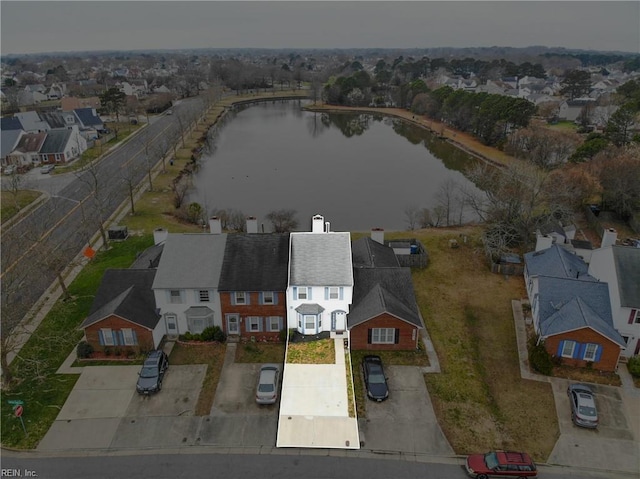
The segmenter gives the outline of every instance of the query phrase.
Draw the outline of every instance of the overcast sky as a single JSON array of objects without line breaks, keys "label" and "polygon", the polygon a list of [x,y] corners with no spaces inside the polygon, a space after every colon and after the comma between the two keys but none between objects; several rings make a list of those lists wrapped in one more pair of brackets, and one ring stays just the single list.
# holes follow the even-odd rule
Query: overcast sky
[{"label": "overcast sky", "polygon": [[519,47],[537,45],[598,50],[640,52],[640,2],[588,1],[404,1],[326,1],[322,2],[302,1],[279,2],[265,1],[121,1],[113,0],[65,2],[57,1],[10,1],[0,0],[2,54],[62,51],[256,47],[273,48],[340,48],[363,47],[381,48],[406,47],[428,48],[433,47],[504,46]]}]

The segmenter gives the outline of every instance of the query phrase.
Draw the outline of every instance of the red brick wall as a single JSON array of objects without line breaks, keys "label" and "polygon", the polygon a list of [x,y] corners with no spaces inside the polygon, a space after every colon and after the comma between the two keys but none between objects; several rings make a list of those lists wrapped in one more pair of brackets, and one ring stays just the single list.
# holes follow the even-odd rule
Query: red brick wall
[{"label": "red brick wall", "polygon": [[[117,316],[113,315],[97,323],[92,324],[85,329],[86,340],[91,344],[96,351],[104,351],[105,347],[113,351],[117,348],[124,352],[129,350],[133,350],[137,352],[142,351],[148,351],[154,349],[153,338],[152,331],[136,324],[122,319]],[[138,345],[132,346],[121,345],[115,346],[104,346],[100,345],[99,336],[99,329],[108,328],[114,330],[119,330],[129,328],[135,331],[137,337]]]},{"label": "red brick wall", "polygon": [[[604,371],[614,371],[617,365],[620,352],[620,347],[615,343],[594,331],[592,328],[583,328],[578,330],[549,337],[545,341],[545,347],[549,353],[554,356],[558,356],[558,348],[561,341],[566,340],[571,340],[582,344],[589,343],[597,344],[602,347],[602,351],[599,362],[593,362],[593,369]],[[563,364],[576,367],[586,367],[587,361],[581,359],[561,358]]]},{"label": "red brick wall", "polygon": [[[225,292],[220,292],[221,308],[223,331],[227,332],[227,326],[226,315],[232,313],[240,315],[240,336],[248,339],[253,336],[259,341],[279,341],[279,332],[264,331],[268,327],[264,318],[271,316],[280,316],[282,319],[282,328],[286,330],[286,301],[284,292],[274,292],[274,298],[278,303],[274,305],[268,305],[260,304],[259,297],[259,292],[253,292],[247,293],[249,300],[249,305],[236,305],[232,304],[232,297],[233,293]],[[246,331],[246,317],[255,316],[263,318],[263,331],[257,332],[252,332]]]},{"label": "red brick wall", "polygon": [[[356,350],[415,350],[417,346],[417,342],[419,335],[416,327],[404,321],[398,319],[386,313],[375,318],[360,324],[350,329],[350,348]],[[400,336],[398,344],[368,344],[368,330],[372,328],[392,328],[400,330]],[[412,338],[415,329],[415,339]]]}]

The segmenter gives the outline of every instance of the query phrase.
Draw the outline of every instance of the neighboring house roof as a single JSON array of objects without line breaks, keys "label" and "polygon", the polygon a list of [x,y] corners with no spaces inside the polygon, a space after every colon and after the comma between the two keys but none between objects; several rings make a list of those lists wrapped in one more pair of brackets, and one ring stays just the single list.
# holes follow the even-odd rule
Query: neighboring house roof
[{"label": "neighboring house roof", "polygon": [[4,158],[10,153],[14,150],[18,143],[21,135],[24,133],[20,128],[16,130],[2,130],[0,138],[0,158]]},{"label": "neighboring house roof", "polygon": [[130,267],[130,269],[134,269],[157,268],[164,248],[164,243],[154,245],[148,248],[137,256],[136,260],[134,262]]},{"label": "neighboring house roof", "polygon": [[352,261],[354,267],[400,267],[399,262],[392,248],[390,248],[368,237],[364,237],[357,240],[352,243]]},{"label": "neighboring house roof", "polygon": [[223,263],[225,245],[227,238],[227,234],[169,234],[164,244],[164,248],[152,289],[217,288]]},{"label": "neighboring house roof", "polygon": [[526,253],[524,256],[528,274],[531,276],[541,275],[559,278],[578,278],[596,281],[596,279],[588,275],[588,265],[578,256],[570,252],[558,245],[552,245],[551,247],[540,251]]},{"label": "neighboring house roof", "polygon": [[83,329],[112,315],[116,315],[131,322],[153,330],[156,326],[161,316],[156,312],[155,298],[151,287],[156,271],[152,269],[111,269],[105,271],[100,285],[96,293],[89,315],[79,327]]},{"label": "neighboring house roof", "polygon": [[41,132],[43,133],[26,133],[21,137],[15,150],[19,151],[23,153],[30,152],[39,152],[41,148],[47,137],[47,133]]},{"label": "neighboring house roof", "polygon": [[613,260],[618,281],[618,286],[620,293],[620,303],[621,307],[636,308],[640,307],[640,248],[636,248],[627,246],[617,246],[612,246]]},{"label": "neighboring house roof", "polygon": [[354,268],[354,289],[352,306],[347,318],[349,328],[367,321],[385,312],[420,328],[424,327],[416,302],[410,268],[395,267],[397,268]]},{"label": "neighboring house roof", "polygon": [[62,112],[56,111],[50,111],[48,112],[43,112],[40,114],[43,120],[46,121],[50,128],[63,128],[67,126],[64,118]]},{"label": "neighboring house roof", "polygon": [[549,220],[544,224],[540,226],[539,230],[541,234],[546,235],[553,233],[555,233],[561,236],[566,238],[565,230],[560,223],[556,220]]},{"label": "neighboring house roof", "polygon": [[614,328],[609,298],[609,291],[607,283],[580,279],[563,278],[540,276],[538,280],[539,328],[543,336],[554,335],[579,329],[589,327],[623,347],[626,343]]},{"label": "neighboring house roof", "polygon": [[103,122],[97,114],[94,108],[79,108],[74,110],[76,116],[84,127],[100,126],[103,125]]},{"label": "neighboring house roof", "polygon": [[286,291],[287,285],[289,238],[289,234],[236,234],[228,235],[226,243],[224,257],[219,284],[219,291]]},{"label": "neighboring house roof", "polygon": [[35,131],[48,130],[49,128],[48,124],[40,119],[39,115],[34,111],[23,112],[15,113],[15,117],[19,118],[24,130],[28,132]]},{"label": "neighboring house roof", "polygon": [[290,263],[289,284],[305,286],[353,286],[353,280],[350,237],[349,232],[332,232],[328,233],[291,233],[290,238],[291,247],[290,256]]},{"label": "neighboring house roof", "polygon": [[48,132],[44,143],[40,149],[40,153],[59,153],[63,152],[72,134],[72,130],[65,128],[60,129],[55,129]]},{"label": "neighboring house roof", "polygon": [[0,121],[0,128],[2,131],[9,130],[24,130],[23,126],[19,118],[15,117],[3,117]]}]

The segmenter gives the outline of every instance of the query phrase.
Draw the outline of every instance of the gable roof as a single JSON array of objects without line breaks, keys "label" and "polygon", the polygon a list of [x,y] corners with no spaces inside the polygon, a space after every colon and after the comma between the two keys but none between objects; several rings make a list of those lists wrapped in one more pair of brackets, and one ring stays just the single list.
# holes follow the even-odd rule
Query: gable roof
[{"label": "gable roof", "polygon": [[289,234],[239,234],[228,235],[226,243],[219,284],[219,291],[285,291],[287,287],[287,281]]},{"label": "gable roof", "polygon": [[47,137],[47,133],[42,132],[40,133],[27,133],[22,136],[15,149],[16,150],[24,153],[29,152],[39,152],[41,148]]},{"label": "gable roof", "polygon": [[42,121],[38,114],[34,111],[28,111],[24,112],[15,113],[14,116],[18,118],[24,130],[28,132],[37,131],[48,130],[49,128],[48,124],[44,121]]},{"label": "gable roof", "polygon": [[80,122],[84,127],[100,126],[104,123],[97,114],[94,108],[79,108],[74,110],[76,116]]},{"label": "gable roof", "polygon": [[352,261],[354,267],[399,267],[400,265],[393,249],[367,237],[364,237],[352,243]]},{"label": "gable roof", "polygon": [[23,132],[20,128],[16,130],[2,130],[0,133],[0,158],[4,158],[15,149]]},{"label": "gable roof", "polygon": [[150,247],[138,255],[133,263],[130,267],[130,269],[136,269],[157,268],[164,248],[164,243],[160,243],[162,244],[157,244]]},{"label": "gable roof", "polygon": [[40,149],[40,153],[60,153],[64,152],[65,147],[67,144],[72,133],[72,130],[65,128],[60,129],[56,129],[50,130],[47,134],[46,138]]},{"label": "gable roof", "polygon": [[586,326],[591,328],[620,345],[624,346],[624,340],[614,328],[609,299],[609,291],[607,283],[588,280],[540,276],[538,280],[539,294],[538,298],[540,331],[545,336],[579,329]]},{"label": "gable roof", "polygon": [[636,308],[640,307],[640,248],[636,248],[627,246],[619,246],[615,245],[610,248],[612,248],[613,260],[618,281],[618,286],[620,293],[620,303],[622,307]]},{"label": "gable roof", "polygon": [[415,297],[410,268],[401,267],[393,268],[354,268],[354,289],[352,306],[347,318],[349,328],[358,325],[384,313],[390,314],[420,328],[424,328]]},{"label": "gable roof", "polygon": [[0,120],[0,128],[2,131],[9,130],[20,130],[24,129],[21,122],[19,118],[15,117],[2,117]]},{"label": "gable roof", "polygon": [[205,289],[218,287],[227,236],[226,234],[217,234],[200,233],[196,234],[168,234],[166,240],[153,285],[153,289],[175,289],[198,288]]},{"label": "gable roof", "polygon": [[105,271],[100,285],[96,293],[89,315],[81,325],[82,329],[94,324],[111,315],[115,315],[152,330],[156,327],[160,317],[156,310],[155,299],[151,287],[156,272],[152,269],[111,269]]},{"label": "gable roof", "polygon": [[555,243],[549,248],[538,251],[526,253],[524,257],[529,276],[546,276],[560,278],[579,278],[587,280],[596,281],[596,279],[588,275],[588,265],[578,256],[570,252]]},{"label": "gable roof", "polygon": [[302,233],[290,233],[290,256],[289,285],[316,286],[353,286],[353,275],[351,254],[350,233],[346,232],[312,233],[306,232]]},{"label": "gable roof", "polygon": [[46,112],[43,112],[40,114],[43,120],[46,121],[50,128],[63,128],[67,126],[67,125],[62,112],[58,111],[50,111]]}]

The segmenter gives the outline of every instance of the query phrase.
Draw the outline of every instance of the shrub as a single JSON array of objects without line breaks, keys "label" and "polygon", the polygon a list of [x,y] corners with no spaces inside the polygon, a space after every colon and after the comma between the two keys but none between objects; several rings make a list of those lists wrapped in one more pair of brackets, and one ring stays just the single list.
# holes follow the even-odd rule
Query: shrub
[{"label": "shrub", "polygon": [[528,350],[529,356],[529,361],[533,369],[538,372],[545,375],[551,375],[554,366],[552,358],[545,348],[543,341],[538,341],[538,337],[534,337],[529,342],[529,346]]},{"label": "shrub", "polygon": [[92,345],[85,341],[81,341],[77,346],[77,357],[81,359],[89,358],[94,351],[94,349]]},{"label": "shrub", "polygon": [[288,330],[286,329],[282,329],[279,333],[279,338],[280,342],[285,342],[287,339],[288,334]]},{"label": "shrub", "polygon": [[192,338],[192,334],[189,332],[187,332],[183,335],[183,339],[187,341],[190,341]]},{"label": "shrub", "polygon": [[215,335],[215,331],[214,327],[206,327],[200,334],[201,340],[206,342],[213,341]]},{"label": "shrub", "polygon": [[213,340],[222,343],[226,341],[227,336],[225,332],[218,326],[214,326],[214,335]]},{"label": "shrub", "polygon": [[110,356],[112,353],[112,352],[111,348],[105,347],[104,349],[104,353],[106,356]]},{"label": "shrub", "polygon": [[640,378],[640,356],[638,355],[637,355],[630,358],[629,359],[627,363],[627,367],[631,375],[637,378]]}]

